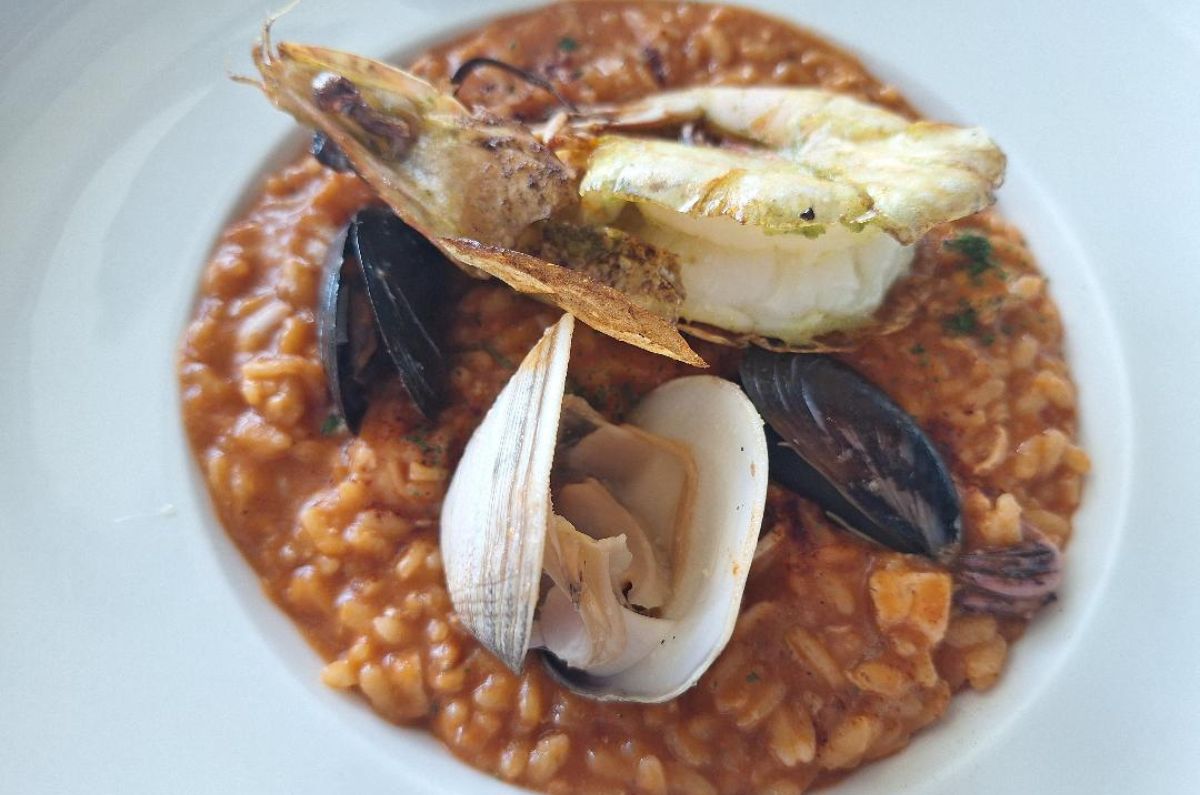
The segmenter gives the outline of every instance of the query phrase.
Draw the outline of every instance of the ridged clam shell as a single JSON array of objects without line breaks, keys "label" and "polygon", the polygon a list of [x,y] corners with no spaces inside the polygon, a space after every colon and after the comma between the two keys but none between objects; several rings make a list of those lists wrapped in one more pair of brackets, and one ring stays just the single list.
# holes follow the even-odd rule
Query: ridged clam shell
[{"label": "ridged clam shell", "polygon": [[494,403],[468,443],[446,494],[441,519],[441,548],[449,594],[463,625],[514,672],[523,667],[539,593],[546,531],[551,512],[550,480],[575,318],[566,313],[529,352]]},{"label": "ridged clam shell", "polygon": [[[765,502],[768,462],[763,420],[737,384],[708,375],[672,380],[648,394],[629,416],[629,424],[688,450],[695,467],[694,499],[681,515],[686,519],[674,544],[671,593],[660,613],[671,629],[659,646],[626,668],[602,677],[568,667],[547,655],[553,673],[571,688],[592,698],[655,702],[671,699],[694,684],[724,648],[734,628],[760,528]],[[530,644],[542,581],[547,532],[554,514],[550,484],[563,401],[573,322],[566,314],[527,355],[470,440],[448,490],[442,513],[441,545],[450,596],[464,626],[514,671],[521,670]]]}]

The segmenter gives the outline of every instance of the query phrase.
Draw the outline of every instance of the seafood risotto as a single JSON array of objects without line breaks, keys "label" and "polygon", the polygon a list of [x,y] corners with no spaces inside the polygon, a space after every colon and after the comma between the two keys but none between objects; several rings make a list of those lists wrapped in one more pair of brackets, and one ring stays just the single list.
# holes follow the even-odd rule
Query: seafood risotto
[{"label": "seafood risotto", "polygon": [[1021,235],[988,207],[1004,158],[982,131],[924,123],[902,97],[848,55],[808,32],[743,9],[693,4],[564,3],[497,21],[422,55],[406,74],[354,56],[264,40],[256,55],[269,98],[318,131],[313,150],[268,179],[254,204],[217,241],[179,357],[184,421],[218,515],[269,593],[325,658],[324,683],[360,693],[384,719],[428,729],[462,759],[507,781],[549,792],[799,792],[901,748],[945,711],[953,692],[992,687],[1026,624],[1053,596],[1089,462],[1075,442],[1076,403],[1056,307]]}]

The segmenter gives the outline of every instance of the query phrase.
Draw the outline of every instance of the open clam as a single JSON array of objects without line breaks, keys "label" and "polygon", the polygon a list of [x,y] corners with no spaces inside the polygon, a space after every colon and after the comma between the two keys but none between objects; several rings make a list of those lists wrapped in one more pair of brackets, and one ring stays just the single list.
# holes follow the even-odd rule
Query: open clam
[{"label": "open clam", "polygon": [[629,425],[612,425],[580,399],[564,395],[574,318],[566,313],[527,355],[469,442],[442,504],[441,543],[449,592],[459,617],[476,638],[515,671],[521,669],[530,648],[542,648],[554,673],[572,689],[595,698],[653,702],[670,699],[694,684],[724,647],[733,629],[762,519],[766,491],[767,453],[761,419],[744,393],[731,382],[705,375],[672,380],[647,395],[629,416]]}]

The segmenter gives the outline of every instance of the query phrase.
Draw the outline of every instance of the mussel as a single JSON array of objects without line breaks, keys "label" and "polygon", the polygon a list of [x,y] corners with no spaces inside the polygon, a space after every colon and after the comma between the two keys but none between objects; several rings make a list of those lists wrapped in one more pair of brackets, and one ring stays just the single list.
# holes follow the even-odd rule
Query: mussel
[{"label": "mussel", "polygon": [[358,432],[365,414],[371,385],[390,368],[395,370],[420,413],[431,419],[437,412],[444,379],[444,357],[434,337],[433,313],[438,297],[444,292],[448,266],[438,250],[386,208],[370,207],[360,211],[333,242],[326,264],[319,314],[319,349],[335,406],[353,434]]},{"label": "mussel", "polygon": [[312,135],[310,146],[310,152],[315,159],[323,165],[337,172],[348,172],[353,170],[353,166],[342,150],[338,147],[336,143],[320,130],[315,130]]},{"label": "mussel", "polygon": [[464,627],[514,671],[520,671],[530,648],[541,649],[552,673],[573,690],[593,698],[656,702],[671,699],[695,683],[724,647],[733,630],[761,524],[766,492],[767,454],[761,419],[735,383],[710,376],[680,377],[653,390],[632,411],[625,426],[610,423],[579,398],[564,396],[574,317],[565,313],[525,358],[471,438],[449,486],[441,515],[441,546],[449,594]]},{"label": "mussel", "polygon": [[768,424],[771,476],[782,485],[815,501],[847,527],[896,551],[946,559],[955,553],[961,534],[960,501],[947,465],[915,421],[889,397],[850,367],[827,355],[778,353],[750,348],[743,359],[740,372],[743,387]]},{"label": "mussel", "polygon": [[956,576],[955,602],[964,610],[1027,618],[1053,600],[1062,576],[1062,559],[1058,547],[1027,522],[1022,527],[1024,542],[1008,548],[975,550],[961,554],[962,520],[959,496],[946,463],[913,418],[870,381],[845,364],[827,355],[778,353],[751,348],[741,362],[741,384],[766,421],[772,480],[815,502],[847,529],[896,551],[927,556],[949,566]]}]

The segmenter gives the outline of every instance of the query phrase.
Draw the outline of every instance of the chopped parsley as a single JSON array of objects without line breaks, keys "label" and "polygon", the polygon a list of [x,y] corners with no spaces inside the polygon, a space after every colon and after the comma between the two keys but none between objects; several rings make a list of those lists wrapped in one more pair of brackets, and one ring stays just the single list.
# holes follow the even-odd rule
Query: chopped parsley
[{"label": "chopped parsley", "polygon": [[404,439],[416,445],[424,455],[439,454],[442,450],[441,446],[430,441],[429,440],[424,430],[418,430],[405,435]]},{"label": "chopped parsley", "polygon": [[344,419],[339,415],[335,413],[330,413],[321,424],[320,429],[320,433],[324,436],[331,436],[341,432],[345,427]]},{"label": "chopped parsley", "polygon": [[746,677],[746,682],[753,684],[759,682],[761,679],[760,675],[755,671],[752,670]]},{"label": "chopped parsley", "polygon": [[558,40],[558,49],[564,52],[571,52],[575,51],[579,48],[579,44],[577,40],[569,36],[564,36]]},{"label": "chopped parsley", "polygon": [[975,308],[965,303],[960,310],[943,318],[942,323],[944,329],[949,333],[955,336],[963,336],[970,335],[976,332],[978,327],[978,318]]},{"label": "chopped parsley", "polygon": [[961,255],[964,259],[962,266],[973,282],[978,283],[983,275],[990,270],[995,270],[998,276],[1003,278],[1003,274],[993,261],[993,248],[990,240],[982,235],[971,233],[965,233],[945,242],[944,247],[949,250]]},{"label": "chopped parsley", "polygon": [[947,333],[953,336],[975,336],[983,346],[990,346],[995,342],[996,336],[994,328],[990,322],[986,328],[981,324],[977,309],[965,301],[961,301],[959,310],[942,318],[942,326]]}]

